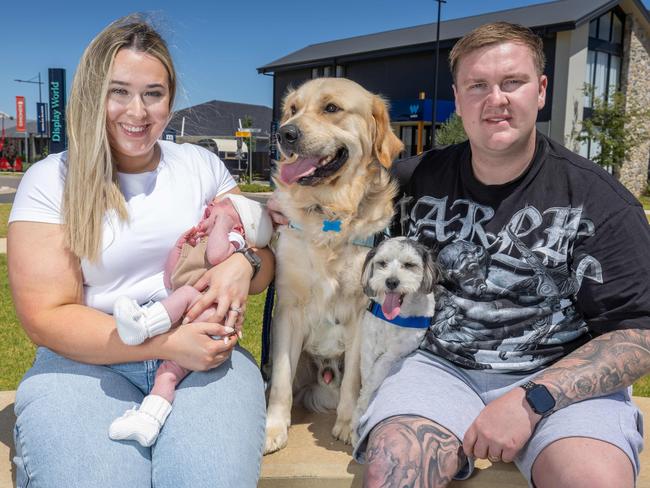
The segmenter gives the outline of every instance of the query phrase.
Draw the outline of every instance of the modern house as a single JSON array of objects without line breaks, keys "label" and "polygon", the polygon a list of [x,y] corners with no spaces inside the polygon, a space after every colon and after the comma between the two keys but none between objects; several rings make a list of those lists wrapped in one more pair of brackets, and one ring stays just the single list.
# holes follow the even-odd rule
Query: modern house
[{"label": "modern house", "polygon": [[[454,110],[452,79],[447,60],[450,49],[460,37],[482,24],[497,21],[506,21],[528,26],[543,38],[547,63],[545,72],[549,80],[546,105],[538,116],[538,129],[589,158],[600,150],[594,143],[578,144],[573,137],[584,116],[588,117],[593,101],[584,95],[585,82],[594,87],[595,95],[606,99],[613,91],[620,90],[627,96],[628,104],[650,108],[650,14],[640,0],[558,0],[545,3],[440,22],[439,67],[437,77],[436,123],[442,123]],[[273,74],[273,120],[278,121],[282,97],[289,86],[297,86],[306,80],[322,76],[347,77],[390,100],[395,132],[406,145],[405,156],[416,152],[418,127],[423,128],[424,149],[430,147],[433,104],[435,54],[437,25],[433,23],[307,46],[258,68],[258,73]],[[621,170],[621,181],[638,196],[646,187],[650,149],[650,140],[636,146]]]},{"label": "modern house", "polygon": [[252,127],[260,130],[254,133],[253,153],[251,157],[254,172],[267,177],[270,172],[270,166],[268,154],[272,112],[271,108],[264,106],[215,100],[176,111],[167,127],[165,134],[170,134],[178,142],[189,142],[201,145],[212,151],[222,159],[233,173],[241,173],[246,168],[250,143],[247,138],[237,140],[236,134],[240,127]]}]

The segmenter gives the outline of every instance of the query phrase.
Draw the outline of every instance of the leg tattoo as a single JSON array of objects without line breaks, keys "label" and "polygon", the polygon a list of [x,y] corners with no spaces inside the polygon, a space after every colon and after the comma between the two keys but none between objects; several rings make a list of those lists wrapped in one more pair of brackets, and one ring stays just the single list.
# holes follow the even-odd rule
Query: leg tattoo
[{"label": "leg tattoo", "polygon": [[415,416],[396,416],[385,420],[373,429],[369,438],[367,453],[367,467],[364,483],[364,488],[415,488],[444,487],[450,482],[465,460],[460,441],[447,430],[427,419]]}]

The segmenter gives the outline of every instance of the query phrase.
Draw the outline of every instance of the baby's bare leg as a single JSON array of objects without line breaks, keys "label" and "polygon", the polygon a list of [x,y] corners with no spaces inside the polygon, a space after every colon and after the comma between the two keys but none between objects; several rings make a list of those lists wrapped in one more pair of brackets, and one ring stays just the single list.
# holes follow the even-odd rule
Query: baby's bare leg
[{"label": "baby's bare leg", "polygon": [[185,313],[194,302],[200,297],[201,293],[191,286],[185,285],[176,290],[160,302],[164,306],[168,313],[173,327],[179,324]]},{"label": "baby's bare leg", "polygon": [[156,375],[154,385],[150,394],[160,396],[166,399],[170,404],[174,402],[176,386],[186,377],[189,371],[173,361],[167,360],[162,363],[158,369]]}]

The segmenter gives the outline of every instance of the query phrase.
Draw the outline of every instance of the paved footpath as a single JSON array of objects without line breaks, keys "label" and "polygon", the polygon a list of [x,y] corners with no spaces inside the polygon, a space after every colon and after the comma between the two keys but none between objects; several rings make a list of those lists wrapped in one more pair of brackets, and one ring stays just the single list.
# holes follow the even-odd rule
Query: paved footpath
[{"label": "paved footpath", "polygon": [[0,238],[0,254],[5,253],[6,253],[6,238]]}]

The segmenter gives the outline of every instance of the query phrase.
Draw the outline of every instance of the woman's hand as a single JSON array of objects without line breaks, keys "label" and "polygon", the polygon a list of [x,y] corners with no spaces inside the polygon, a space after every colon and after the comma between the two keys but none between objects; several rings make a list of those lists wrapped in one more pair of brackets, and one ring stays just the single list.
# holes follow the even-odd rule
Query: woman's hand
[{"label": "woman's hand", "polygon": [[240,330],[242,325],[253,271],[251,264],[241,253],[235,253],[226,260],[207,271],[194,285],[197,290],[204,291],[203,296],[192,305],[186,314],[185,323],[194,321],[204,311],[214,304],[216,308],[214,313],[210,318],[210,322],[214,322]]},{"label": "woman's hand", "polygon": [[234,332],[234,328],[214,323],[204,322],[195,322],[175,329],[164,335],[165,349],[169,350],[165,356],[187,369],[194,371],[206,371],[217,367],[229,358],[232,351],[237,342],[237,336]]}]

